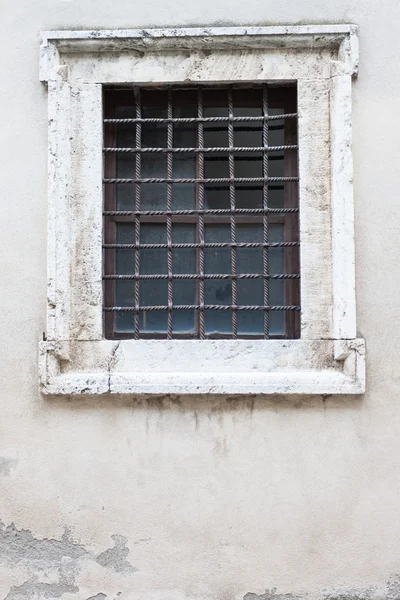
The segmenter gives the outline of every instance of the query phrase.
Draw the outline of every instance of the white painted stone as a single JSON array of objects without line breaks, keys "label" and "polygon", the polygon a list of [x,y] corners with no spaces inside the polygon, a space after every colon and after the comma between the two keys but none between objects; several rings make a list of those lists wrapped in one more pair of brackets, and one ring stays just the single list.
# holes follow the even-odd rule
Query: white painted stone
[{"label": "white painted stone", "polygon": [[353,188],[352,129],[351,94],[351,79],[347,76],[342,75],[331,78],[331,122],[332,200],[332,227],[333,257],[332,261],[334,288],[333,317],[333,337],[338,338],[351,338],[356,337],[355,278],[354,235],[354,219]]},{"label": "white painted stone", "polygon": [[70,227],[71,305],[70,340],[102,339],[102,314],[98,307],[102,305],[102,213],[103,206],[102,187],[103,158],[102,153],[102,140],[103,136],[102,121],[102,87],[96,84],[82,85],[73,84],[70,89],[73,100],[72,111],[73,126],[71,143],[73,148],[71,171],[73,192],[70,199],[69,211]]},{"label": "white painted stone", "polygon": [[70,84],[65,81],[49,82],[48,91],[48,234],[47,273],[48,283],[47,288],[47,337],[52,340],[62,340],[69,339],[69,322],[71,285],[69,268],[70,228],[69,211],[71,188],[71,123],[72,113],[70,107],[71,99]]},{"label": "white painted stone", "polygon": [[[44,361],[41,370],[42,391],[49,394],[161,394],[166,392],[176,394],[244,394],[248,393],[259,394],[316,394],[334,393],[341,394],[362,393],[364,388],[363,368],[364,346],[363,340],[341,341],[338,348],[337,341],[323,340],[252,341],[208,340],[200,342],[192,340],[176,341],[159,340],[119,341],[77,341],[56,346],[48,342],[41,343],[43,356],[50,355],[51,367]],[[69,360],[60,362],[58,369],[54,366],[54,358],[65,353],[67,348],[69,352]]]},{"label": "white painted stone", "polygon": [[[49,199],[49,290],[47,341],[41,344],[41,390],[48,394],[224,394],[228,393],[293,394],[342,394],[364,392],[364,342],[355,338],[353,204],[351,166],[351,77],[356,74],[358,59],[357,32],[353,25],[321,26],[156,30],[49,32],[42,34],[41,55],[41,78],[49,81],[50,140]],[[297,80],[299,101],[301,288],[301,340],[235,341],[136,341],[112,342],[102,339],[102,213],[102,126],[101,83],[177,82],[202,81]]]},{"label": "white painted stone", "polygon": [[299,184],[300,230],[301,316],[301,337],[307,339],[332,338],[332,257],[331,193],[330,184],[331,167],[329,142],[330,136],[329,101],[330,80],[300,79],[298,83],[298,114],[299,166],[300,180]]},{"label": "white painted stone", "polygon": [[124,52],[140,52],[147,51],[160,52],[186,50],[247,50],[256,48],[265,50],[278,49],[296,50],[305,49],[312,51],[323,48],[338,51],[337,66],[341,65],[345,72],[351,75],[356,75],[358,66],[358,34],[356,25],[331,25],[282,26],[260,27],[230,27],[175,29],[145,29],[89,31],[49,31],[41,33],[40,58],[40,77],[42,81],[47,81],[55,75],[54,69],[59,59],[59,53],[77,53],[84,54],[98,52],[117,54]]},{"label": "white painted stone", "polygon": [[220,50],[211,48],[203,50],[180,50],[166,53],[150,51],[140,53],[136,51],[120,53],[103,53],[99,62],[97,54],[91,53],[83,56],[77,52],[62,53],[61,60],[69,63],[71,79],[84,83],[96,83],[111,84],[117,81],[121,83],[136,83],[140,84],[190,82],[227,82],[235,80],[259,81],[292,79],[294,71],[299,78],[329,78],[331,73],[330,50],[322,48],[311,54],[308,50],[300,49],[295,53],[285,54],[275,49],[266,51],[260,48]]}]

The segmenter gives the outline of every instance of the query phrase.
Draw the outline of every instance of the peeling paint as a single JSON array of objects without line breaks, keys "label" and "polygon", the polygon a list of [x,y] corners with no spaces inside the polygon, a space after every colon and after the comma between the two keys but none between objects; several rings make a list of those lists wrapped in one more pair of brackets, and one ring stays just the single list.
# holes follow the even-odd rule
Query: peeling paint
[{"label": "peeling paint", "polygon": [[89,553],[85,547],[75,542],[66,528],[60,540],[52,539],[38,539],[33,536],[31,531],[22,529],[19,531],[13,523],[7,526],[0,519],[0,562],[13,566],[18,564],[22,564],[32,570],[42,570],[61,567],[62,560],[65,558],[76,561]]},{"label": "peeling paint", "polygon": [[[330,589],[322,590],[317,596],[318,599],[327,600],[400,600],[400,575],[393,575],[383,586],[376,586],[368,585],[362,588],[340,586]],[[276,587],[271,589],[267,589],[264,593],[260,594],[249,592],[243,597],[243,600],[307,600],[308,598],[315,597],[305,593],[278,593]]]},{"label": "peeling paint", "polygon": [[[324,600],[372,600],[373,598],[377,598],[374,588],[369,588],[365,589],[352,589],[345,591],[330,592],[323,595]],[[388,598],[385,595],[385,600]]]},{"label": "peeling paint", "polygon": [[79,592],[79,587],[75,585],[73,581],[70,581],[66,578],[62,576],[58,582],[50,583],[39,582],[35,577],[29,579],[19,586],[12,586],[4,600],[29,600],[37,597],[42,598],[56,599],[67,593],[75,594]]},{"label": "peeling paint", "polygon": [[376,596],[369,594],[367,590],[360,590],[353,593],[352,591],[346,592],[333,593],[333,595],[324,596],[324,600],[371,600]]},{"label": "peeling paint", "polygon": [[398,600],[400,597],[400,575],[393,575],[390,579],[387,584],[387,590],[386,599],[389,600]]},{"label": "peeling paint", "polygon": [[277,588],[273,588],[271,589],[266,589],[264,593],[259,595],[255,593],[249,592],[243,597],[243,600],[303,600],[304,596],[296,594],[286,593],[282,594],[277,592]]},{"label": "peeling paint", "polygon": [[116,535],[111,536],[114,542],[114,548],[108,549],[96,557],[96,561],[102,566],[111,568],[117,572],[126,573],[131,573],[139,570],[126,560],[129,553],[129,548],[126,548],[127,540],[124,536]]},{"label": "peeling paint", "polygon": [[[111,536],[115,546],[106,550],[97,556],[92,553],[83,545],[73,540],[70,532],[66,528],[60,539],[35,538],[30,530],[17,529],[14,522],[7,526],[0,519],[0,563],[13,568],[19,566],[26,571],[28,577],[24,583],[12,586],[4,600],[27,600],[51,598],[59,598],[64,594],[75,594],[80,592],[75,580],[84,565],[84,561],[95,561],[103,567],[112,569],[119,573],[126,574],[133,573],[139,570],[126,559],[130,551],[127,546],[127,538],[116,534]],[[86,600],[103,600],[107,597],[105,593],[100,592]],[[53,576],[54,580],[49,582],[48,578]]]}]

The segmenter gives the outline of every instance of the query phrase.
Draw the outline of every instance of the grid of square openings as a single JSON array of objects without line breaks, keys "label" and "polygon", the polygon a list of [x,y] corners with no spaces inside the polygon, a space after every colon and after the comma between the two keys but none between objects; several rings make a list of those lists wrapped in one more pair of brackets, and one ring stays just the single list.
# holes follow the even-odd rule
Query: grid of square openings
[{"label": "grid of square openings", "polygon": [[298,193],[296,87],[266,85],[249,87],[189,87],[106,89],[104,99],[104,324],[106,338],[195,338],[294,338],[299,336],[299,277]]}]

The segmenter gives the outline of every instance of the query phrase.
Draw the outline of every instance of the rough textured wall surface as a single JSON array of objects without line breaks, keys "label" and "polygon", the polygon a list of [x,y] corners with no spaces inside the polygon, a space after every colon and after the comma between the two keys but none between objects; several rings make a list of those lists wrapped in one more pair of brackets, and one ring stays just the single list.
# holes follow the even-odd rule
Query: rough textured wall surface
[{"label": "rough textured wall surface", "polygon": [[[0,598],[11,600],[52,598],[92,600],[295,600],[309,598],[348,600],[400,597],[400,501],[399,304],[400,272],[398,268],[400,206],[398,190],[400,182],[399,158],[400,72],[398,66],[400,5],[397,0],[322,0],[276,1],[260,0],[184,3],[178,0],[127,3],[122,0],[44,0],[3,2],[1,6],[1,197],[0,270],[1,274],[0,367]],[[367,339],[367,395],[355,398],[197,398],[175,397],[129,401],[101,399],[51,400],[39,397],[37,382],[37,344],[44,330],[46,282],[46,91],[38,81],[38,32],[42,29],[306,23],[353,22],[360,25],[361,58],[359,79],[354,83],[354,133],[357,281],[359,333]]]}]

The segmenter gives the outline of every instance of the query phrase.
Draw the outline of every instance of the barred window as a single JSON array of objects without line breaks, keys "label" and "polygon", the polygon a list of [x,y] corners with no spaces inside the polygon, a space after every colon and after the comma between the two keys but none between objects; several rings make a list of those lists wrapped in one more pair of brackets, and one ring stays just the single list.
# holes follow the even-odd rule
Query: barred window
[{"label": "barred window", "polygon": [[131,338],[201,339],[212,338],[299,338],[300,291],[298,211],[297,92],[295,85],[265,85],[217,87],[206,86],[120,89],[112,88],[104,90],[104,318],[105,336],[112,339]]},{"label": "barred window", "polygon": [[48,276],[46,338],[40,345],[40,389],[47,394],[284,394],[359,394],[365,391],[365,341],[356,336],[352,143],[352,79],[358,75],[358,28],[351,24],[319,25],[92,31],[50,31],[41,33],[40,76],[48,85],[49,128],[48,229]]}]

